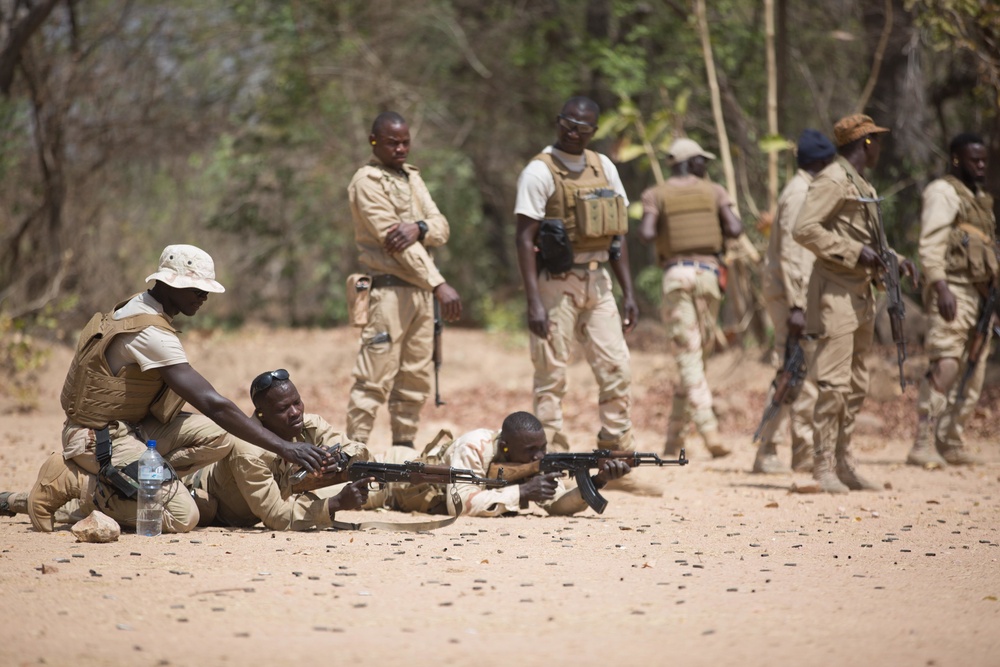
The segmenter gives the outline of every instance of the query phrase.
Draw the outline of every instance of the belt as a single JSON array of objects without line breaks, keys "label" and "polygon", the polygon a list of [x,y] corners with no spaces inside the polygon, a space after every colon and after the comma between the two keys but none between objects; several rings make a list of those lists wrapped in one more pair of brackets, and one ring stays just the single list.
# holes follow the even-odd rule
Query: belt
[{"label": "belt", "polygon": [[674,260],[666,263],[663,268],[667,270],[675,266],[687,266],[713,272],[716,276],[720,276],[720,270],[718,266],[713,265],[703,262],[692,260]]},{"label": "belt", "polygon": [[592,260],[588,262],[574,263],[573,267],[585,268],[590,271],[595,271],[601,267],[601,262],[596,260]]},{"label": "belt", "polygon": [[416,288],[417,286],[403,279],[391,274],[379,274],[377,275],[373,275],[371,281],[371,289],[374,289],[390,287],[405,287]]}]

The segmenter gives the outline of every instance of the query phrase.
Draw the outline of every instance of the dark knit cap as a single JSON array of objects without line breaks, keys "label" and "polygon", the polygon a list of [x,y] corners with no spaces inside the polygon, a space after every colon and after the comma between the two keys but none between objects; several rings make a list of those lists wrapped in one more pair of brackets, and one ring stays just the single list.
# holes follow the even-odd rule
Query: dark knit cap
[{"label": "dark knit cap", "polygon": [[803,167],[814,162],[831,158],[836,153],[836,149],[832,142],[822,133],[814,129],[805,129],[802,133],[798,141],[797,148],[797,162],[800,167]]}]

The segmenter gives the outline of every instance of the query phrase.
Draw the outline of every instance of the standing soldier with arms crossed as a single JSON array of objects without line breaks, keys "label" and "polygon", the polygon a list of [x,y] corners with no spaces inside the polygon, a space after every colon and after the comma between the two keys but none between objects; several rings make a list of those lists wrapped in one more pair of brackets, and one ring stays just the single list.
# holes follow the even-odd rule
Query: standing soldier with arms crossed
[{"label": "standing soldier with arms crossed", "polygon": [[[947,465],[971,465],[981,462],[969,452],[963,442],[964,424],[978,402],[985,374],[987,354],[982,354],[974,369],[965,368],[968,347],[988,290],[1000,279],[996,249],[996,225],[992,197],[982,190],[987,164],[987,150],[981,137],[965,132],[951,141],[949,174],[930,183],[924,191],[919,252],[927,279],[924,297],[930,323],[926,344],[931,365],[920,384],[918,399],[918,424],[915,442],[907,457],[907,464],[929,467],[943,467]],[[959,375],[964,372],[969,376],[961,396],[957,390]],[[987,327],[983,346],[988,352],[991,328]]]},{"label": "standing soldier with arms crossed", "polygon": [[[580,341],[598,384],[601,428],[597,436],[598,448],[635,450],[630,414],[631,392],[630,355],[623,335],[634,328],[639,312],[634,298],[627,249],[622,237],[627,231],[627,197],[616,168],[608,157],[586,149],[597,129],[599,106],[587,97],[574,97],[566,101],[556,119],[557,142],[532,158],[518,179],[516,207],[517,224],[516,239],[519,264],[526,295],[531,357],[534,365],[534,413],[544,426],[547,440],[557,451],[570,449],[563,428],[562,400],[567,390],[566,368],[573,339]],[[619,314],[605,264],[609,264],[623,292],[624,322]],[[615,486],[622,490],[659,495],[657,491],[623,479]]]},{"label": "standing soldier with arms crossed", "polygon": [[680,374],[680,387],[675,390],[664,452],[669,456],[676,456],[684,446],[684,437],[689,421],[693,421],[713,458],[721,458],[732,453],[722,442],[712,404],[712,395],[705,374],[704,357],[711,350],[721,300],[719,256],[723,249],[724,237],[737,238],[742,232],[742,225],[725,190],[720,186],[705,179],[707,160],[715,157],[689,138],[679,138],[671,145],[669,157],[672,175],[663,183],[642,193],[643,211],[639,237],[646,242],[655,242],[657,258],[664,271],[662,283],[662,306],[670,347]]},{"label": "standing soldier with arms crossed", "polygon": [[347,438],[367,444],[378,407],[388,400],[393,445],[413,447],[421,410],[431,390],[434,316],[432,299],[439,301],[444,320],[455,321],[462,315],[461,297],[441,276],[427,248],[444,246],[450,234],[449,224],[431,198],[417,168],[406,163],[411,144],[408,123],[396,112],[384,112],[375,119],[369,139],[374,157],[355,173],[348,190],[360,263],[372,277],[368,322],[363,329],[347,411]]},{"label": "standing soldier with arms crossed", "polygon": [[[865,168],[875,168],[880,154],[880,135],[889,130],[878,126],[866,115],[857,114],[840,119],[833,127],[839,156],[812,181],[792,237],[817,256],[807,291],[806,333],[817,337],[816,346],[808,355],[809,381],[816,383],[818,392],[814,416],[814,477],[823,493],[846,493],[850,490],[876,490],[881,487],[857,474],[850,447],[856,416],[867,394],[868,384],[867,356],[873,343],[875,315],[875,297],[872,287],[886,266],[876,250],[879,219],[876,190],[863,176]],[[916,282],[916,269],[909,260],[902,260],[901,267]]]},{"label": "standing soldier with arms crossed", "polygon": [[[765,261],[764,292],[768,311],[774,325],[776,349],[785,351],[787,339],[800,339],[805,326],[806,291],[816,256],[793,240],[792,233],[810,184],[818,173],[830,163],[836,154],[836,149],[826,136],[814,129],[805,129],[798,140],[796,157],[799,169],[780,194]],[[764,430],[752,469],[754,473],[772,474],[789,472],[777,456],[776,445],[783,440],[786,424],[790,423],[792,442],[792,471],[811,472],[813,461],[813,412],[816,396],[815,385],[802,381],[798,394],[789,405],[784,403]]]}]

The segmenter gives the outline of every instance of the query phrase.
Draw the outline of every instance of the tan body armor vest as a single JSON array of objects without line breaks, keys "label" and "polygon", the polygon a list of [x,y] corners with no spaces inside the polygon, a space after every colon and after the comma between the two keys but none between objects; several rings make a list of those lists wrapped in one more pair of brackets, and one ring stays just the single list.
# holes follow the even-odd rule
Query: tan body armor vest
[{"label": "tan body armor vest", "polygon": [[701,180],[695,184],[679,186],[667,182],[660,185],[654,191],[659,212],[656,245],[657,254],[661,264],[678,255],[692,254],[715,255],[724,248],[716,194],[710,181]]},{"label": "tan body armor vest", "polygon": [[562,220],[575,253],[608,250],[613,236],[627,233],[628,221],[623,198],[609,188],[609,181],[604,173],[599,155],[595,151],[585,150],[586,167],[580,172],[573,172],[550,153],[541,153],[534,158],[546,164],[552,174],[556,186],[555,192],[546,202],[545,217]]},{"label": "tan body armor vest", "polygon": [[170,421],[183,406],[183,400],[165,386],[158,370],[142,371],[135,364],[124,367],[117,376],[113,375],[106,357],[107,348],[116,335],[127,333],[136,333],[150,326],[157,326],[172,332],[177,332],[161,314],[141,314],[114,321],[113,314],[128,301],[119,304],[109,313],[96,313],[83,330],[61,394],[61,404],[69,420],[90,428],[100,429],[115,421],[137,423],[151,413],[164,423]]},{"label": "tan body armor vest", "polygon": [[983,192],[975,195],[955,176],[949,175],[942,178],[953,187],[961,202],[960,208],[948,238],[946,257],[946,272],[968,279],[972,283],[990,282],[1000,276],[1000,262],[997,257],[996,242],[996,231],[992,196]]}]

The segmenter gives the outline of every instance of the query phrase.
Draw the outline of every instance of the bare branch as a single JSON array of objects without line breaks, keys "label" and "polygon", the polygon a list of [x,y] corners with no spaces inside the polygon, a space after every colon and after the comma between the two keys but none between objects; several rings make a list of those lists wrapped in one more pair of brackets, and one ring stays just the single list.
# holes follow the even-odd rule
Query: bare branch
[{"label": "bare branch", "polygon": [[34,35],[51,13],[59,0],[45,0],[44,2],[31,8],[26,16],[11,28],[8,42],[0,52],[0,94],[9,97],[16,67],[20,60],[22,52],[32,35]]}]

